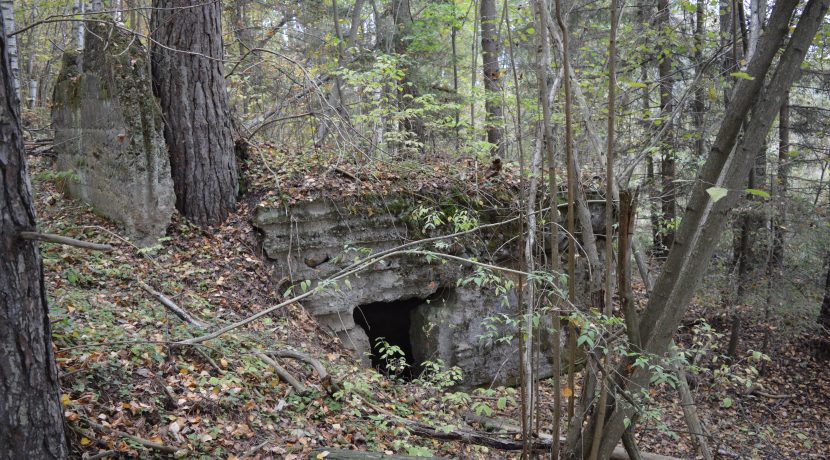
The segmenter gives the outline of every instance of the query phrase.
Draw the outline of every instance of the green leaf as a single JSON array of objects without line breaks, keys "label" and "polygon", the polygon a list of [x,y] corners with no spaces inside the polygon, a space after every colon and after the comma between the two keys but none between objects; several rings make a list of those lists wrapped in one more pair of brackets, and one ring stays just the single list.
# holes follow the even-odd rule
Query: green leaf
[{"label": "green leaf", "polygon": [[770,198],[770,194],[768,192],[758,189],[749,188],[745,190],[747,193],[752,195],[757,196],[764,198]]},{"label": "green leaf", "polygon": [[732,407],[733,405],[733,401],[731,398],[727,397],[728,398],[724,398],[721,402],[720,407],[727,409]]},{"label": "green leaf", "polygon": [[737,78],[738,78],[751,81],[756,79],[745,72],[732,72],[734,73],[730,73],[730,76]]},{"label": "green leaf", "polygon": [[647,84],[640,82],[627,82],[626,85],[627,86],[633,89],[638,89],[647,88]]},{"label": "green leaf", "polygon": [[713,202],[716,202],[723,198],[727,195],[728,191],[727,189],[720,187],[709,187],[706,191],[710,196]]}]

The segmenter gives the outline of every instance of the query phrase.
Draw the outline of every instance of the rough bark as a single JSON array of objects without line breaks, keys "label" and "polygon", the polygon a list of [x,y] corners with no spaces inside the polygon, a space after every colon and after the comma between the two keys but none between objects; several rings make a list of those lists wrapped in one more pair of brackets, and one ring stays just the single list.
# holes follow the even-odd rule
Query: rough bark
[{"label": "rough bark", "polygon": [[8,57],[8,44],[4,29],[0,34],[2,57],[0,64],[0,137],[0,228],[0,332],[0,459],[38,459],[67,458],[67,451],[62,424],[63,420],[59,397],[60,391],[56,365],[52,350],[50,325],[40,256],[35,241],[20,239],[20,231],[35,230],[35,215],[26,166],[20,120],[19,101],[14,91],[13,78]]},{"label": "rough bark", "polygon": [[503,125],[503,110],[501,102],[501,71],[498,61],[500,50],[497,34],[497,13],[495,0],[480,0],[482,63],[485,99],[487,141],[493,146],[491,152],[496,158],[504,158],[505,151]]},{"label": "rough bark", "polygon": [[[754,157],[771,125],[784,94],[794,81],[807,50],[827,10],[828,0],[810,0],[804,9],[797,26],[768,84],[763,86],[774,57],[780,49],[789,28],[789,21],[797,2],[793,0],[778,0],[769,25],[746,72],[754,79],[739,81],[707,160],[700,173],[664,269],[659,278],[641,320],[640,329],[644,352],[661,357],[666,352],[672,337],[698,286],[716,245],[710,244],[723,233],[729,210],[735,206],[738,197],[734,190],[741,190],[753,164]],[[634,408],[621,406],[612,407],[601,442],[600,457],[607,458],[625,430],[624,420],[633,418]],[[649,374],[648,370],[635,370],[625,384],[624,391],[637,391],[648,384]],[[570,445],[575,458],[580,458],[581,445],[590,445],[590,428],[594,425],[589,423],[578,442]],[[713,185],[734,191],[717,201],[712,201],[706,190]],[[740,143],[736,146],[741,126],[754,104],[755,109]],[[628,375],[629,371],[623,366],[618,371],[623,375]]]},{"label": "rough bark", "polygon": [[238,190],[238,177],[222,60],[221,5],[217,2],[200,3],[196,5],[187,0],[153,0],[152,34],[153,42],[151,49],[154,90],[159,99],[165,120],[165,137],[170,151],[171,167],[176,197],[176,206],[183,215],[198,225],[205,226],[221,223],[235,207]]}]

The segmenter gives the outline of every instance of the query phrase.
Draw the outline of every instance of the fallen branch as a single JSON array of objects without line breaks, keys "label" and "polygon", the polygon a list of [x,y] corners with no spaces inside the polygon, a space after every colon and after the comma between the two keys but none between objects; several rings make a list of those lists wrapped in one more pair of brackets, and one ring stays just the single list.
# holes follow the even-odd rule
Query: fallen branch
[{"label": "fallen branch", "polygon": [[321,362],[307,354],[301,352],[290,350],[280,350],[278,351],[269,351],[268,354],[279,357],[288,358],[302,361],[310,365],[317,373],[322,380],[328,377],[327,371]]},{"label": "fallen branch", "polygon": [[762,386],[758,385],[754,385],[744,394],[749,395],[756,395],[771,399],[792,399],[797,395],[791,394],[775,394],[769,393],[764,391]]},{"label": "fallen branch", "polygon": [[[327,460],[417,460],[419,457],[406,456],[390,454],[386,454],[382,452],[368,452],[353,450],[348,450],[328,448],[320,448],[311,452],[309,459],[325,458]],[[446,457],[429,457],[435,459],[440,459]]]},{"label": "fallen branch", "polygon": [[119,430],[95,423],[88,419],[84,419],[88,425],[97,431],[101,432],[110,431],[118,435],[118,436],[127,438],[145,447],[165,453],[170,454],[174,454],[182,449],[175,447],[165,445],[141,438]]},{"label": "fallen branch", "polygon": [[93,455],[84,454],[82,457],[82,460],[97,460],[109,457],[110,456],[116,456],[117,452],[114,450],[103,450]]},{"label": "fallen branch", "polygon": [[300,394],[306,394],[310,391],[306,386],[294,377],[284,368],[272,358],[261,352],[253,350],[253,354],[274,368],[278,376],[283,380],[290,385]]},{"label": "fallen branch", "polygon": [[83,241],[68,237],[52,234],[36,232],[23,231],[18,234],[22,239],[26,240],[39,241],[76,247],[79,248],[95,251],[110,252],[114,250],[113,246],[106,244],[100,244]]},{"label": "fallen branch", "polygon": [[153,296],[159,302],[183,321],[198,328],[203,329],[208,327],[210,325],[197,319],[188,312],[179,306],[163,294],[157,291],[147,284],[140,280],[136,282],[142,289]]},{"label": "fallen branch", "polygon": [[[487,417],[474,414],[470,412],[463,414],[464,419],[469,422],[478,423],[488,429],[492,429],[517,434],[521,433],[521,427],[514,424],[512,421],[504,419]],[[623,446],[617,446],[611,455],[610,460],[629,460],[630,458]],[[673,457],[670,457],[657,454],[644,453],[640,453],[640,457],[644,460],[679,460]],[[545,433],[534,434],[541,440],[537,442],[546,444],[549,449],[552,439],[552,435]],[[562,437],[559,442],[564,444],[566,438]],[[521,448],[521,441],[515,441],[519,446],[517,450]]]},{"label": "fallen branch", "polygon": [[333,168],[332,166],[332,171],[336,172],[344,176],[353,181],[357,182],[361,182],[359,178],[353,174],[349,172],[344,169],[334,166]]}]

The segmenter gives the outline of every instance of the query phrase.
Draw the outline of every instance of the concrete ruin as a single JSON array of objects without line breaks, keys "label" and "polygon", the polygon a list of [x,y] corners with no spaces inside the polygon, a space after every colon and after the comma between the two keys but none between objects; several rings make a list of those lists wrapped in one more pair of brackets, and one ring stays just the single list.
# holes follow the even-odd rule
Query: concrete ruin
[{"label": "concrete ruin", "polygon": [[[493,284],[472,282],[476,267],[456,261],[429,260],[423,255],[407,254],[384,259],[343,282],[326,286],[301,304],[325,327],[329,329],[367,365],[378,366],[377,352],[371,356],[375,339],[382,337],[403,350],[409,363],[418,363],[440,359],[448,366],[458,366],[463,372],[462,388],[493,384],[513,384],[518,375],[519,357],[515,327],[502,320],[515,317],[518,310],[515,290],[499,291]],[[382,199],[354,199],[350,202],[319,199],[286,207],[279,205],[258,207],[253,218],[253,225],[261,231],[263,253],[273,263],[274,279],[297,286],[307,279],[311,289],[353,263],[356,258],[380,252],[423,237],[409,216],[417,204],[410,199],[399,196]],[[499,228],[493,233],[452,241],[450,247],[440,250],[462,257],[509,266],[517,248],[501,245],[515,229]],[[549,375],[551,367],[542,352],[541,374]]]},{"label": "concrete ruin", "polygon": [[64,54],[62,67],[54,90],[52,120],[55,133],[54,141],[59,171],[68,173],[67,188],[69,194],[90,204],[96,212],[122,225],[127,233],[143,245],[151,244],[158,238],[164,235],[174,210],[175,200],[169,160],[163,135],[162,119],[153,94],[145,50],[134,36],[111,24],[95,22],[89,25],[85,37],[86,46],[82,52],[69,51]]}]

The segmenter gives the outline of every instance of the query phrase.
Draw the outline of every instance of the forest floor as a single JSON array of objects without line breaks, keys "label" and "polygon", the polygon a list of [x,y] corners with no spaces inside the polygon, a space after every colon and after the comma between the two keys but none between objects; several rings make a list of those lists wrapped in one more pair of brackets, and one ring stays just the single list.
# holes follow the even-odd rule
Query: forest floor
[{"label": "forest floor", "polygon": [[[49,170],[45,157],[32,157],[30,166],[41,230],[114,246],[112,253],[90,252],[70,247],[41,243],[55,348],[61,376],[62,398],[74,455],[140,457],[303,459],[319,448],[352,449],[449,458],[512,458],[515,453],[416,435],[411,422],[444,431],[482,427],[464,421],[467,411],[517,420],[517,392],[507,387],[464,394],[442,391],[440,379],[419,384],[394,382],[370,370],[358,367],[354,358],[296,304],[198,347],[172,344],[201,332],[183,323],[138,285],[144,281],[205,322],[226,324],[278,303],[282,294],[274,291],[249,218],[253,202],[243,200],[236,214],[213,233],[202,232],[176,215],[166,238],[150,248],[137,248],[121,235],[117,227],[94,214],[86,205],[66,198],[59,189],[60,179]],[[711,437],[711,444],[725,458],[825,458],[830,449],[830,375],[827,362],[817,361],[811,344],[817,339],[808,327],[783,327],[773,333],[766,376],[751,375],[752,351],[760,349],[763,335],[762,321],[746,313],[746,331],[739,355],[747,357],[721,371],[713,350],[724,349],[726,327],[716,312],[705,316],[715,329],[683,329],[678,341],[684,346],[703,350],[695,393],[699,413]],[[652,389],[655,411],[639,428],[637,435],[642,451],[686,458],[694,457],[676,391],[666,384]],[[282,350],[303,351],[323,364],[333,379],[323,379],[302,361],[273,358],[311,390],[302,395],[283,380],[259,354]],[[706,310],[695,304],[687,317],[691,325]],[[542,407],[542,428],[550,426],[550,408]],[[550,401],[551,384],[542,382],[543,401]],[[751,380],[757,391],[747,392],[745,375]]]}]

